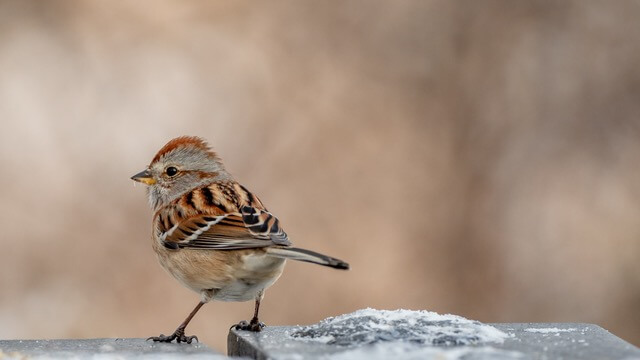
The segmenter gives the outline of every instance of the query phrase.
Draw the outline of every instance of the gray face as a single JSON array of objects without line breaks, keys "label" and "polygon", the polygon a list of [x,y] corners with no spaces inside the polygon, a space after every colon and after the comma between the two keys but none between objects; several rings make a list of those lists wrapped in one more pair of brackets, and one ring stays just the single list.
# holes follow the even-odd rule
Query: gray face
[{"label": "gray face", "polygon": [[230,175],[225,170],[220,160],[211,153],[198,148],[190,147],[181,147],[169,152],[151,164],[148,169],[151,175],[156,182],[148,187],[148,195],[151,206],[155,209],[165,205],[184,194],[193,189],[211,182],[220,180],[229,179]]}]

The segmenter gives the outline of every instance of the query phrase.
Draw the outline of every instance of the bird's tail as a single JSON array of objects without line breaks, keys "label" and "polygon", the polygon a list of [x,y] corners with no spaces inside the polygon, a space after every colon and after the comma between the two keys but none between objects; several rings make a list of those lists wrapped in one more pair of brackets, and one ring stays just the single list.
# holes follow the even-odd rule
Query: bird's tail
[{"label": "bird's tail", "polygon": [[283,247],[275,246],[266,248],[267,253],[272,256],[282,258],[313,263],[338,269],[346,270],[349,269],[349,264],[341,260],[308,250],[304,249],[289,247]]}]

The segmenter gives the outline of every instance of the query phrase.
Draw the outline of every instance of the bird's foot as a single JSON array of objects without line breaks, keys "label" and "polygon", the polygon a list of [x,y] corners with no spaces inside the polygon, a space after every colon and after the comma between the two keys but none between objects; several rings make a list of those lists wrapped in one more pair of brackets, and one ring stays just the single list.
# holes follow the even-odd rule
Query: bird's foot
[{"label": "bird's foot", "polygon": [[152,340],[155,342],[163,342],[170,343],[175,339],[177,343],[186,342],[184,343],[191,344],[193,340],[199,343],[197,336],[186,336],[184,332],[184,328],[178,328],[172,335],[166,336],[164,334],[154,337],[150,337],[146,340]]},{"label": "bird's foot", "polygon": [[260,322],[256,319],[254,319],[250,322],[244,321],[244,320],[235,325],[234,326],[236,330],[240,330],[256,332],[260,332],[266,326],[264,323]]}]

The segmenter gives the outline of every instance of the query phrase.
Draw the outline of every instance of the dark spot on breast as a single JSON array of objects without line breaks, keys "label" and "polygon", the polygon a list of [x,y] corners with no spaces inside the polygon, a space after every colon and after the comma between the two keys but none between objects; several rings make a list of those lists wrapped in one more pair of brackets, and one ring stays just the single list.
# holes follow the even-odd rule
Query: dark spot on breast
[{"label": "dark spot on breast", "polygon": [[247,286],[254,286],[257,282],[256,280],[244,279],[240,279],[241,282]]}]

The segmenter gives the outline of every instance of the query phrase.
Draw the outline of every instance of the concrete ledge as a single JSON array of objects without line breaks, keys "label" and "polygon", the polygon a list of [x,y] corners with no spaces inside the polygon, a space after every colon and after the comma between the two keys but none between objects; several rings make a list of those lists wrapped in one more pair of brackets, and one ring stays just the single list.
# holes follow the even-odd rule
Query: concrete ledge
[{"label": "concrete ledge", "polygon": [[107,338],[105,339],[71,339],[49,340],[0,340],[0,359],[30,359],[34,358],[61,359],[80,359],[143,358],[154,359],[160,357],[164,359],[179,359],[183,358],[192,359],[203,359],[214,360],[227,359],[227,357],[210,349],[205,345],[200,343],[184,344],[176,344],[156,343],[142,339],[135,338],[119,339]]},{"label": "concrete ledge", "polygon": [[[423,353],[424,357],[411,357],[415,358],[474,359],[621,359],[640,359],[640,349],[613,335],[597,325],[572,323],[506,323],[502,324],[489,324],[509,335],[502,343],[459,346],[435,346],[430,344],[418,345],[428,349]],[[300,330],[299,326],[266,327],[261,333],[231,330],[228,336],[228,356],[242,356],[258,359],[301,359],[325,357],[384,359],[393,355],[397,358],[402,358],[404,354],[394,351],[380,352],[380,345],[339,346],[295,338],[290,335]],[[377,358],[376,351],[382,356]]]},{"label": "concrete ledge", "polygon": [[[409,324],[390,326],[377,324],[373,329],[361,324],[351,324],[342,328],[328,328],[322,323],[309,327],[293,326],[266,327],[262,333],[230,330],[228,337],[228,355],[258,359],[305,359],[309,358],[372,359],[406,358],[479,359],[640,359],[640,349],[618,338],[599,326],[591,324],[559,323],[542,324],[537,323],[487,324],[471,322],[461,324],[480,331],[477,336],[470,332],[464,332],[470,328],[456,327],[455,323],[437,322],[430,324]],[[155,343],[141,339],[65,339],[61,340],[0,340],[0,359],[110,359],[114,358],[171,359],[199,359],[218,360],[228,358],[200,343],[188,344],[175,344]],[[390,335],[402,327],[424,333],[433,331],[436,336],[425,342],[415,342],[415,335],[400,331],[397,337]],[[493,336],[487,327],[502,335],[502,341],[482,341],[482,331]],[[305,338],[299,334],[309,334],[319,330],[320,337]],[[335,336],[325,336],[322,331],[330,329]]]}]

